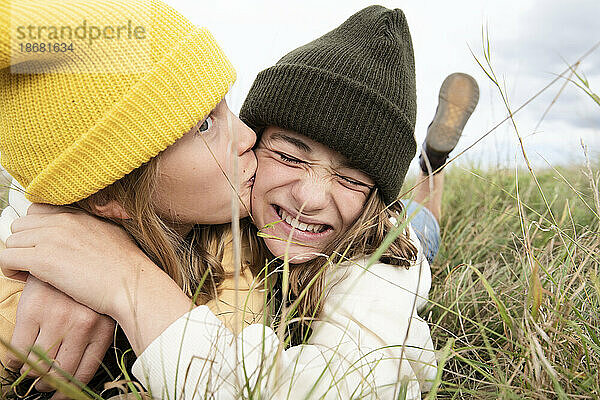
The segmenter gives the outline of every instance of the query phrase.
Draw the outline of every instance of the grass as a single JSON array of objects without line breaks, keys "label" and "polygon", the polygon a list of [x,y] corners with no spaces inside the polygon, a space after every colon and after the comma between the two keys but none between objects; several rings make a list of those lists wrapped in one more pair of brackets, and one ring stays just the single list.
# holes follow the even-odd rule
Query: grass
[{"label": "grass", "polygon": [[577,398],[598,398],[600,394],[600,314],[600,278],[598,274],[600,254],[600,205],[598,201],[598,168],[593,176],[586,167],[571,167],[557,170],[549,169],[535,173],[541,192],[528,171],[497,170],[488,172],[453,169],[447,174],[441,226],[442,238],[440,252],[432,266],[433,282],[430,298],[431,303],[424,313],[430,323],[436,349],[442,349],[450,341],[451,351],[444,367],[438,398],[518,399]]},{"label": "grass", "polygon": [[436,396],[440,399],[468,398],[483,399],[537,399],[560,398],[594,399],[600,397],[600,277],[598,273],[600,261],[600,209],[597,186],[599,175],[597,166],[589,171],[586,166],[542,170],[535,173],[541,192],[528,171],[493,170],[485,171],[450,168],[447,172],[441,226],[442,236],[440,252],[432,266],[433,281],[429,305],[422,313],[430,324],[435,347],[446,355]]},{"label": "grass", "polygon": [[[432,271],[434,278],[427,312],[436,349],[450,344],[451,352],[445,363],[437,398],[516,399],[537,399],[560,398],[594,399],[600,397],[600,279],[598,272],[600,261],[600,195],[598,191],[600,177],[598,160],[582,166],[534,171],[523,146],[522,137],[513,116],[520,108],[513,110],[493,68],[489,38],[484,36],[482,61],[475,59],[498,90],[520,143],[523,157],[527,168],[521,171],[497,170],[488,172],[452,170],[447,176],[441,225],[442,245]],[[551,83],[563,78],[581,88],[590,99],[600,105],[586,78],[575,72],[581,61],[600,45],[596,45]]]}]

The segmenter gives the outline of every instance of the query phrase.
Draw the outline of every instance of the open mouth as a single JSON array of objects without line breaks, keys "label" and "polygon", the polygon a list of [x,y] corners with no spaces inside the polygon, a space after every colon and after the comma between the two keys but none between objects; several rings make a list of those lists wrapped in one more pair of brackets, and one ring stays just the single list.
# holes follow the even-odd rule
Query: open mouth
[{"label": "open mouth", "polygon": [[299,219],[289,213],[278,206],[273,204],[275,211],[280,218],[292,227],[301,232],[312,234],[321,234],[333,229],[330,225],[324,224],[317,224],[313,223],[303,222],[301,218]]}]

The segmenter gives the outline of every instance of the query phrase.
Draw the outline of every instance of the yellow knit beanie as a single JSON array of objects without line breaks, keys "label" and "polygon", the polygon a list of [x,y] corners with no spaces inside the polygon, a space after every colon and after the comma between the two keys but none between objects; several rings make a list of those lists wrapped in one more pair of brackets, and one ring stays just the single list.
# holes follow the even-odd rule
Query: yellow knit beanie
[{"label": "yellow knit beanie", "polygon": [[157,155],[208,115],[223,98],[235,80],[235,71],[209,31],[197,27],[170,7],[156,0],[112,1],[108,0],[0,0],[0,164],[26,189],[28,200],[60,205],[78,201],[113,183]]}]

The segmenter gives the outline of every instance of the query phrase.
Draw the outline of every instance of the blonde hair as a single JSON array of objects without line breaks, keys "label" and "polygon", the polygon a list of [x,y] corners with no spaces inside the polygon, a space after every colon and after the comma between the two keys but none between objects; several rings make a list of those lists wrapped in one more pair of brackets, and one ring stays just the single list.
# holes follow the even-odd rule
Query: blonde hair
[{"label": "blonde hair", "polygon": [[[279,298],[279,313],[283,308],[280,303],[286,304],[291,314],[274,316],[275,324],[286,323],[285,328],[291,339],[291,344],[298,344],[305,340],[310,333],[311,321],[319,316],[326,291],[325,270],[342,262],[373,254],[382,245],[387,234],[404,221],[402,203],[397,201],[386,207],[380,191],[376,188],[371,191],[364,205],[362,213],[346,232],[335,239],[322,253],[312,260],[298,264],[290,264],[289,287],[289,295],[287,299]],[[380,262],[400,267],[408,268],[417,261],[417,249],[410,239],[408,227],[403,232],[385,251],[380,258]],[[270,256],[272,263],[274,258],[268,251],[265,244],[258,239],[257,231],[254,227],[254,235],[248,235],[249,240],[254,243],[252,255],[252,265],[265,264],[265,255]],[[272,296],[282,296],[281,279],[279,279],[276,291]]]},{"label": "blonde hair", "polygon": [[222,238],[229,229],[229,224],[217,225],[195,225],[186,237],[177,234],[157,212],[153,199],[154,192],[158,176],[158,158],[156,157],[114,183],[85,199],[72,204],[96,216],[95,205],[104,205],[113,200],[119,203],[131,219],[107,218],[113,222],[121,226],[134,238],[141,249],[151,260],[165,271],[181,288],[190,297],[197,295],[197,303],[200,304],[217,297],[219,284],[226,278],[221,262],[223,256],[225,244]]}]

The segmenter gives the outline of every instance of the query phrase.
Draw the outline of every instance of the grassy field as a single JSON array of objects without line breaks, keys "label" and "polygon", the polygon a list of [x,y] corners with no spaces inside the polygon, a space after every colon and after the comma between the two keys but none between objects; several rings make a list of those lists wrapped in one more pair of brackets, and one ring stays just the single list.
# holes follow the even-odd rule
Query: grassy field
[{"label": "grassy field", "polygon": [[[430,325],[435,348],[439,351],[439,372],[433,390],[422,397],[429,399],[600,399],[600,195],[598,188],[600,177],[600,164],[596,155],[591,164],[533,171],[495,170],[482,171],[451,168],[447,171],[441,225],[441,248],[432,266],[433,281],[429,304],[422,314]],[[492,68],[489,41],[479,65],[497,86],[509,114],[513,113]],[[600,106],[600,98],[592,92],[587,81],[571,67],[569,78]],[[0,177],[0,209],[6,205],[5,183]]]},{"label": "grassy field", "polygon": [[[452,168],[447,170],[441,227],[442,237],[440,251],[432,266],[433,281],[429,304],[422,314],[430,324],[435,347],[440,353],[440,372],[433,390],[423,398],[458,399],[599,399],[600,395],[600,197],[599,189],[600,167],[597,155],[589,165],[532,171],[496,170],[481,171]],[[0,208],[7,204],[6,182],[0,178]],[[590,97],[600,105],[600,98],[589,91]],[[408,180],[408,188],[415,182]]]},{"label": "grassy field", "polygon": [[495,399],[533,399],[564,398],[595,399],[600,397],[600,279],[598,275],[600,254],[600,205],[598,190],[599,168],[582,166],[536,172],[501,170],[482,172],[451,169],[447,175],[443,208],[441,249],[432,267],[433,283],[430,295],[431,304],[424,313],[430,323],[436,348],[442,350],[444,368],[439,387],[428,397]]},{"label": "grassy field", "polygon": [[[486,172],[453,168],[447,172],[443,208],[441,249],[432,266],[433,283],[430,295],[430,304],[422,314],[430,324],[435,347],[439,350],[443,369],[438,384],[425,398],[456,399],[523,399],[595,399],[600,397],[600,277],[598,273],[600,262],[600,202],[598,190],[599,169],[597,163],[589,168],[584,166],[536,171],[535,178],[527,171],[495,170]],[[2,189],[2,201],[5,205],[6,193]]]},{"label": "grassy field", "polygon": [[[432,392],[424,394],[424,398],[454,399],[600,399],[600,223],[599,164],[595,160],[592,165],[534,171],[495,170],[483,171],[451,168],[447,171],[441,225],[442,238],[440,251],[432,266],[433,281],[429,305],[422,314],[430,324],[435,347],[440,353],[440,375]],[[7,199],[6,186],[2,185],[0,200],[4,208]],[[408,188],[415,182],[408,179]]]}]

